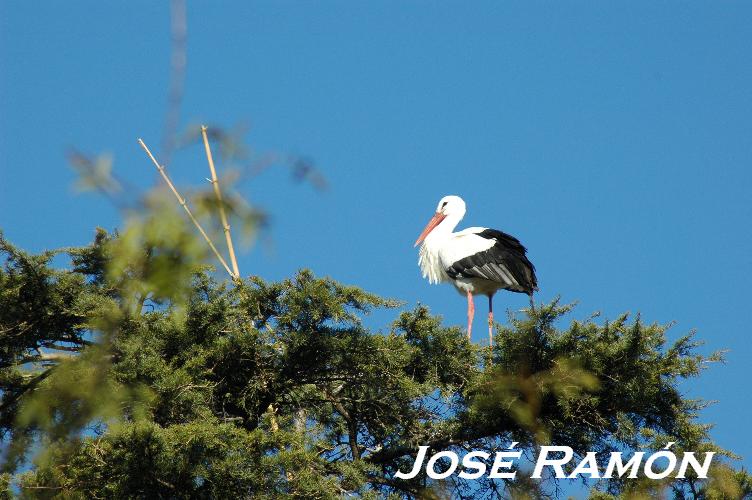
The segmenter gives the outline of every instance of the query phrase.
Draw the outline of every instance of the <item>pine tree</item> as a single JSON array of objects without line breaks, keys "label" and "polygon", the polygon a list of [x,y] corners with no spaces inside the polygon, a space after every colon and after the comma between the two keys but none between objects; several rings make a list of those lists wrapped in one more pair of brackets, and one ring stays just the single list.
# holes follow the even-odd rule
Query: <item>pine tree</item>
[{"label": "pine tree", "polygon": [[[3,483],[7,495],[35,498],[334,498],[349,494],[366,498],[438,497],[555,496],[562,480],[490,480],[431,480],[423,473],[411,480],[395,479],[396,470],[410,471],[419,444],[433,451],[498,450],[514,442],[530,456],[543,444],[570,445],[578,458],[594,450],[602,463],[611,450],[657,450],[674,440],[674,451],[714,451],[727,459],[715,461],[709,479],[620,479],[600,482],[592,489],[592,498],[667,493],[679,498],[737,498],[752,496],[750,476],[731,467],[734,455],[709,440],[710,425],[698,421],[704,402],[685,398],[677,387],[681,380],[699,375],[708,362],[721,360],[720,354],[701,356],[692,333],[668,344],[665,326],[624,315],[610,322],[591,318],[562,325],[573,307],[555,301],[510,317],[508,326],[500,326],[493,351],[469,343],[460,327],[446,326],[423,305],[400,311],[384,332],[364,327],[363,317],[376,308],[398,308],[401,304],[305,271],[274,284],[257,277],[219,281],[206,266],[205,248],[182,218],[167,205],[158,203],[152,209],[130,220],[120,235],[98,230],[92,245],[29,255],[0,236],[0,391],[0,426],[5,453]],[[53,256],[69,256],[69,268],[53,267]]]}]

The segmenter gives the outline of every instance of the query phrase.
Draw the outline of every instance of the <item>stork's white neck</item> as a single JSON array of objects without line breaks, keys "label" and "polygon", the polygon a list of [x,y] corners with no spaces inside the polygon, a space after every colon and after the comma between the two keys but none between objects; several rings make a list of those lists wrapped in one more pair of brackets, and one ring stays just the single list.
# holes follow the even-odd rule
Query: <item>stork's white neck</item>
[{"label": "stork's white neck", "polygon": [[437,283],[450,280],[441,262],[440,253],[442,246],[451,238],[454,229],[463,218],[464,213],[458,213],[449,215],[426,236],[420,248],[419,255],[419,265],[421,269],[423,277],[428,279],[430,283]]},{"label": "stork's white neck", "polygon": [[462,219],[465,213],[456,213],[447,215],[442,222],[435,227],[426,237],[423,244],[429,244],[430,246],[434,246],[450,237],[453,231]]}]

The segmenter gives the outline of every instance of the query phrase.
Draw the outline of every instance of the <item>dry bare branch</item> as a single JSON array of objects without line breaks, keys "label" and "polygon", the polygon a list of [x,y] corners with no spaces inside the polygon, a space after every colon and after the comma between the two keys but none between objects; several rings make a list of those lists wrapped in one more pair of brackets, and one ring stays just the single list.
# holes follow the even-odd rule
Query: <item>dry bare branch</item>
[{"label": "dry bare branch", "polygon": [[231,235],[230,226],[226,213],[218,180],[211,150],[207,135],[207,127],[202,124],[201,129],[202,137],[211,174],[211,181],[218,204],[221,221],[228,249],[231,262],[236,279],[239,279],[240,275]]}]

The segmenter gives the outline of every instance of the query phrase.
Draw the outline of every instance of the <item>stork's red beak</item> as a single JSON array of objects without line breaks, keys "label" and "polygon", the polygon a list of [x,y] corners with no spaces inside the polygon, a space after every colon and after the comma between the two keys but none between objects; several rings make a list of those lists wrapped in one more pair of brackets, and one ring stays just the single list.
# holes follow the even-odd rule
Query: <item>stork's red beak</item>
[{"label": "stork's red beak", "polygon": [[446,215],[440,212],[436,212],[432,219],[428,223],[416,241],[413,247],[417,246],[427,237],[429,233],[445,219]]}]

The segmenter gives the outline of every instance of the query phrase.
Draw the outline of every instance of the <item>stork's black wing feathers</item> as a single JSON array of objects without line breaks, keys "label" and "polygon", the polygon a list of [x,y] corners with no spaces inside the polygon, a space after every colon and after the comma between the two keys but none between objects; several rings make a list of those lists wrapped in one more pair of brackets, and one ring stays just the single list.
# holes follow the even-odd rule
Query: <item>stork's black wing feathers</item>
[{"label": "stork's black wing feathers", "polygon": [[514,237],[501,231],[490,229],[486,229],[475,235],[488,239],[495,240],[495,244],[490,248],[459,260],[452,264],[446,271],[448,276],[453,279],[460,278],[482,278],[503,284],[504,289],[531,295],[537,288],[537,280],[534,266],[526,256],[526,248]]}]

